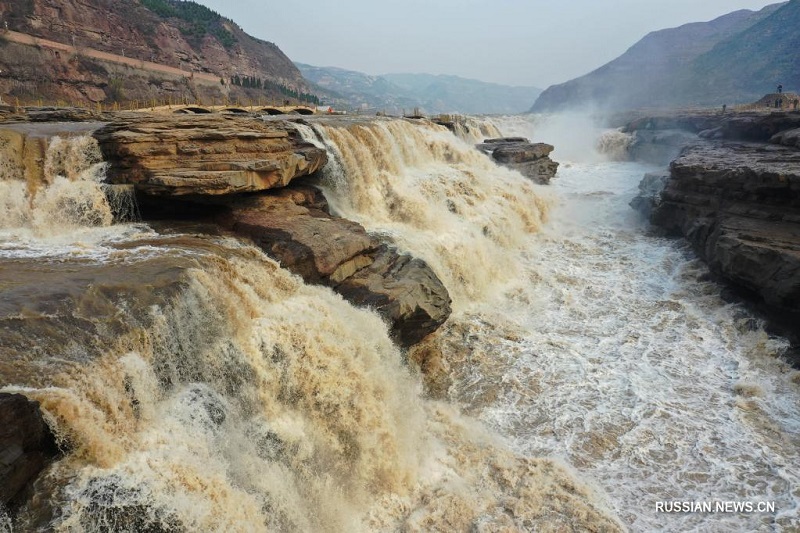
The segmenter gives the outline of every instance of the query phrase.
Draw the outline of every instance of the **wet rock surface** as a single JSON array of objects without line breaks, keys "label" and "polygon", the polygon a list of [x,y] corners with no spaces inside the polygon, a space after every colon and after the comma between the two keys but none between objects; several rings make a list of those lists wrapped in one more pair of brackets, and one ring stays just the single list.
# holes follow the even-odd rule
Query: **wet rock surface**
[{"label": "wet rock surface", "polygon": [[432,332],[447,319],[450,313],[450,299],[446,288],[424,261],[399,253],[393,248],[371,236],[357,223],[330,215],[322,193],[313,187],[293,186],[272,193],[231,200],[217,220],[225,227],[249,238],[284,267],[302,277],[306,282],[327,285],[355,305],[373,308],[386,320],[395,339],[403,346],[413,345]]},{"label": "wet rock surface", "polygon": [[[450,299],[443,284],[424,262],[399,253],[389,244],[369,235],[360,224],[331,215],[321,191],[292,181],[320,170],[327,161],[326,151],[302,140],[292,122],[220,115],[160,115],[125,112],[109,116],[110,123],[89,122],[84,130],[70,124],[67,134],[93,134],[109,166],[107,179],[112,183],[133,185],[138,212],[146,221],[177,225],[192,225],[215,234],[220,226],[250,240],[285,267],[308,282],[333,287],[355,305],[374,307],[386,319],[397,342],[408,347],[436,329],[450,314]],[[29,167],[43,173],[42,165],[28,164],[28,160],[43,160],[46,147],[45,138],[66,123],[57,122],[49,124],[15,124],[7,131],[0,131],[0,143],[15,148],[6,152],[18,155],[13,163],[24,174]],[[552,146],[530,146],[528,157],[546,156]],[[45,180],[37,174],[27,180],[38,187]]]},{"label": "wet rock surface", "polygon": [[518,171],[525,176],[539,184],[547,184],[556,174],[559,164],[549,158],[549,154],[554,150],[554,146],[543,143],[531,143],[527,138],[519,137],[487,139],[475,147],[489,155],[499,164]]},{"label": "wet rock surface", "polygon": [[631,159],[658,165],[666,165],[680,154],[681,150],[687,145],[699,139],[697,134],[683,130],[673,129],[652,131],[648,130],[640,130],[635,132],[634,139],[627,150]]},{"label": "wet rock surface", "polygon": [[13,507],[24,491],[47,465],[51,461],[57,456],[59,452],[54,436],[45,422],[39,408],[39,404],[19,394],[0,393],[0,506]]},{"label": "wet rock surface", "polygon": [[684,236],[714,272],[760,303],[778,320],[787,324],[794,335],[800,334],[800,262],[800,151],[782,146],[753,143],[703,142],[687,148],[671,165],[664,189],[652,205],[651,222],[671,234]]},{"label": "wet rock surface", "polygon": [[376,251],[373,263],[357,271],[334,286],[335,290],[348,300],[359,305],[375,309],[389,324],[392,335],[401,346],[409,347],[419,342],[445,322],[451,311],[450,305],[451,301],[447,290],[439,279],[424,261],[406,254],[401,254],[387,245],[383,245]]},{"label": "wet rock surface", "polygon": [[661,203],[661,195],[670,176],[668,171],[647,173],[639,184],[639,194],[633,198],[629,205],[634,209],[640,212],[644,217],[649,219],[653,210]]},{"label": "wet rock surface", "polygon": [[153,195],[219,195],[259,191],[282,187],[298,177],[309,175],[322,168],[327,160],[325,151],[301,140],[295,129],[281,122],[265,122],[259,119],[222,115],[201,115],[147,116],[131,114],[102,127],[94,134],[109,165],[108,180],[115,184],[131,184],[139,191]]},{"label": "wet rock surface", "polygon": [[299,275],[309,282],[333,285],[372,262],[372,256],[379,244],[357,223],[329,215],[325,199],[318,190],[310,187],[294,187],[278,191],[274,194],[253,196],[233,200],[227,205],[226,212],[218,219],[226,228],[250,238],[269,255],[278,260],[282,266]]},{"label": "wet rock surface", "polygon": [[753,303],[768,316],[779,333],[789,336],[795,345],[800,341],[800,149],[800,113],[788,112],[763,113],[745,112],[741,113],[686,113],[663,117],[647,117],[630,122],[623,130],[636,134],[632,157],[648,160],[647,153],[636,153],[636,144],[651,138],[651,153],[679,148],[683,151],[671,162],[669,172],[646,175],[640,185],[640,193],[630,204],[643,213],[655,226],[668,234],[685,237],[714,274],[731,285],[737,295]]}]

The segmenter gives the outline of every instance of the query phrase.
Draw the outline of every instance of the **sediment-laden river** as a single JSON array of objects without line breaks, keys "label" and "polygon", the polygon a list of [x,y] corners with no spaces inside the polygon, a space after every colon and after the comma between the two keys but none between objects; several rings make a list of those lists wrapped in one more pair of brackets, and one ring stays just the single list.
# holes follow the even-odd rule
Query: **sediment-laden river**
[{"label": "sediment-laden river", "polygon": [[[644,173],[657,169],[635,163],[607,161],[624,152],[625,136],[612,133],[601,143],[607,154],[598,154],[593,147],[601,134],[581,116],[558,119],[507,117],[487,121],[505,135],[521,135],[557,144],[554,159],[562,161],[558,176],[540,196],[552,202],[548,223],[537,233],[514,241],[510,253],[480,256],[471,251],[464,253],[454,243],[444,255],[473,272],[495,271],[480,298],[465,296],[441,336],[454,381],[449,397],[514,444],[514,449],[528,456],[561,458],[578,472],[578,477],[598,488],[622,522],[635,531],[676,531],[791,530],[800,527],[800,374],[780,359],[787,342],[766,334],[761,323],[740,306],[724,302],[719,285],[706,280],[707,269],[682,242],[651,235],[645,222],[628,206]],[[336,195],[335,187],[328,193],[343,203],[345,212],[371,230],[391,233],[409,250],[427,258],[431,240],[399,216],[388,221],[374,215],[374,202],[355,208],[350,195]],[[665,513],[675,502],[747,504],[766,512]],[[442,175],[433,163],[391,173],[405,177],[393,190],[418,182],[420,174]],[[347,142],[332,135],[334,152]]]},{"label": "sediment-laden river", "polygon": [[[247,243],[200,227],[113,222],[124,195],[109,204],[98,153],[88,136],[50,143],[49,187],[35,193],[4,170],[0,262],[2,277],[2,388],[36,398],[70,451],[37,482],[35,496],[7,529],[74,531],[367,531],[394,530],[677,531],[788,530],[799,527],[800,378],[779,359],[786,343],[770,336],[743,308],[723,302],[718,285],[703,280],[704,268],[681,243],[654,237],[627,205],[646,167],[605,161],[587,144],[553,156],[563,164],[551,187],[534,186],[515,172],[503,169],[443,128],[382,120],[366,123],[315,123],[303,128],[303,135],[329,150],[330,162],[321,183],[333,209],[429,263],[453,296],[453,315],[431,342],[442,354],[450,385],[443,399],[429,399],[377,314],[351,306],[328,289],[308,286]],[[774,502],[774,511],[759,513],[656,513],[658,501]],[[469,142],[485,135],[520,133],[529,123],[498,118],[460,132]],[[533,124],[534,140],[551,140]]]}]

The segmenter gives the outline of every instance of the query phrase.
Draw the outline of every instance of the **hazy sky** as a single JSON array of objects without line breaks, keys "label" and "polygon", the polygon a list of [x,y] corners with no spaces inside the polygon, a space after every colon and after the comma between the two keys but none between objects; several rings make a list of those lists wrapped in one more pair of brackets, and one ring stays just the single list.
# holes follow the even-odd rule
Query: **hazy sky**
[{"label": "hazy sky", "polygon": [[252,35],[276,43],[292,60],[319,66],[333,66],[374,74],[409,72],[453,75],[512,85],[531,85],[543,88],[584,74],[615,58],[649,32],[690,22],[705,21],[738,9],[758,9],[775,1],[753,0],[401,0],[313,0],[272,2],[260,0],[197,0],[203,4],[231,19]]}]

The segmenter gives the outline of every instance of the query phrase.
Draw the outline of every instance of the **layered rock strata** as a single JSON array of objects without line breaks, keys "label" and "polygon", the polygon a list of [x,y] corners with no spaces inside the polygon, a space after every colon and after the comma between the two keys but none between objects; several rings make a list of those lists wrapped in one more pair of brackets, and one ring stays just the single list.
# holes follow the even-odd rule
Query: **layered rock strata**
[{"label": "layered rock strata", "polygon": [[521,137],[487,139],[476,146],[478,149],[489,155],[499,164],[518,171],[525,176],[539,184],[547,184],[556,174],[559,164],[551,159],[548,155],[555,149],[552,145],[541,143],[531,143],[528,139]]},{"label": "layered rock strata", "polygon": [[766,114],[753,113],[733,114],[725,116],[717,127],[698,132],[701,137],[713,139],[724,139],[757,142],[768,142],[777,135],[788,130],[800,128],[800,113],[781,112]]},{"label": "layered rock strata", "polygon": [[638,185],[639,194],[633,198],[629,205],[634,209],[640,212],[643,216],[649,220],[653,211],[661,202],[661,195],[670,177],[669,171],[647,173]]},{"label": "layered rock strata", "polygon": [[292,186],[267,195],[250,196],[228,202],[218,220],[224,227],[248,237],[283,266],[311,283],[327,285],[354,304],[373,308],[386,320],[395,339],[404,347],[411,346],[439,327],[450,314],[450,300],[447,290],[423,260],[399,253],[393,248],[371,236],[357,223],[330,215],[326,202],[320,191],[312,187]]},{"label": "layered rock strata", "polygon": [[327,160],[326,152],[312,144],[303,142],[296,131],[284,123],[276,122],[266,123],[262,120],[221,115],[177,115],[173,116],[131,116],[108,124],[94,134],[109,165],[108,178],[112,184],[131,184],[139,191],[152,195],[217,195],[261,191],[284,186],[297,177],[309,175],[322,168]]},{"label": "layered rock strata", "polygon": [[700,139],[715,140],[728,140],[782,144],[797,147],[799,136],[797,132],[800,128],[800,113],[784,112],[766,113],[764,112],[685,112],[662,116],[650,116],[638,118],[628,122],[621,130],[634,136],[628,150],[630,159],[662,165],[666,165],[680,154],[682,148]]},{"label": "layered rock strata", "polygon": [[[94,133],[109,166],[108,175],[112,183],[134,185],[147,210],[160,218],[196,219],[210,216],[229,230],[250,239],[283,266],[308,282],[330,286],[354,304],[373,308],[384,317],[398,343],[407,347],[419,341],[443,323],[450,314],[450,297],[438,278],[423,261],[398,253],[393,247],[372,237],[360,224],[330,215],[324,197],[317,189],[295,185],[294,179],[312,174],[323,167],[327,159],[325,150],[303,141],[290,123],[229,116],[168,116],[162,117],[126,115]],[[170,197],[186,200],[175,203]]]},{"label": "layered rock strata", "polygon": [[[145,116],[122,113],[93,133],[107,159],[110,181],[133,186],[144,215],[159,232],[136,241],[118,243],[120,255],[130,247],[181,247],[198,253],[155,254],[141,259],[132,271],[125,261],[92,264],[78,258],[29,269],[0,262],[0,275],[5,267],[16,273],[5,291],[0,327],[0,371],[9,381],[46,388],[51,377],[111,349],[106,343],[137,343],[138,331],[152,327],[152,309],[166,310],[185,301],[181,296],[192,281],[186,277],[206,258],[230,253],[208,236],[230,231],[252,241],[283,266],[311,283],[327,285],[355,305],[372,308],[384,318],[394,339],[403,347],[411,347],[438,328],[450,315],[450,299],[446,288],[424,261],[396,251],[389,243],[378,240],[357,223],[330,215],[321,191],[292,181],[311,174],[325,165],[325,151],[303,142],[291,123],[222,116]],[[0,506],[8,508],[27,498],[24,491],[58,451],[36,405],[22,396],[0,395]],[[64,127],[56,124],[44,129],[27,124],[16,124],[0,133],[0,143],[12,158],[13,175],[2,178],[19,180],[30,171],[29,190],[46,185],[41,176],[47,144],[46,133]],[[221,334],[219,321],[211,320],[199,330],[192,331],[183,372],[200,373],[203,359],[193,349],[212,345]],[[154,353],[160,381],[171,381],[171,366],[159,363],[160,353]],[[231,373],[234,388],[238,374]],[[86,124],[89,131],[98,124]]]},{"label": "layered rock strata", "polygon": [[[800,340],[800,149],[800,113],[748,113],[641,118],[627,126],[627,131],[633,132],[640,143],[643,139],[652,138],[654,146],[649,153],[683,149],[665,173],[647,174],[640,185],[640,195],[630,204],[645,214],[653,224],[670,234],[685,237],[714,273],[737,289],[770,317],[773,323],[796,343]],[[675,142],[659,142],[660,138],[679,139]]]},{"label": "layered rock strata", "polygon": [[650,217],[651,221],[671,233],[685,236],[712,270],[727,280],[755,294],[770,307],[792,313],[800,313],[800,152],[786,147],[744,143],[738,144],[702,143],[689,147],[670,166],[670,176]]}]

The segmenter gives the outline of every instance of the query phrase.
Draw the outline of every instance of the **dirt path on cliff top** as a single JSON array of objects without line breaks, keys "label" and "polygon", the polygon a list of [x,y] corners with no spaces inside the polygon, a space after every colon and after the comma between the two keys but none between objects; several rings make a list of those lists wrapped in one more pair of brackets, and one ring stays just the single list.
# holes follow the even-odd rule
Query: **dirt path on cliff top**
[{"label": "dirt path on cliff top", "polygon": [[165,65],[127,57],[84,47],[77,47],[13,31],[8,30],[2,32],[2,36],[9,41],[25,45],[49,48],[61,52],[83,55],[92,58],[126,65],[134,68],[184,77],[190,77],[196,81],[219,83],[219,76],[200,72],[188,72],[181,69]]}]

